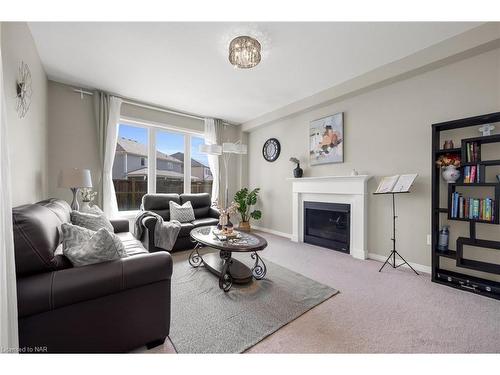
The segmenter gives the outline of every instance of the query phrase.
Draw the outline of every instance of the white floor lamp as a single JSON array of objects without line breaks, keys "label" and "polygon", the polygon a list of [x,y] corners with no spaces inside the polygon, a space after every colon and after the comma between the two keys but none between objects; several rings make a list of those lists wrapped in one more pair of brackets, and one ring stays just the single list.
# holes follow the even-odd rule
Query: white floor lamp
[{"label": "white floor lamp", "polygon": [[[229,207],[228,196],[228,165],[230,160],[231,154],[238,154],[243,155],[247,154],[247,145],[242,144],[240,140],[233,143],[229,142],[225,142],[221,145],[213,144],[209,145],[205,144],[201,144],[199,147],[199,152],[211,155],[222,156],[224,167],[225,184],[224,189],[225,194],[224,199],[225,208]],[[218,180],[220,186],[220,174],[219,172]]]}]

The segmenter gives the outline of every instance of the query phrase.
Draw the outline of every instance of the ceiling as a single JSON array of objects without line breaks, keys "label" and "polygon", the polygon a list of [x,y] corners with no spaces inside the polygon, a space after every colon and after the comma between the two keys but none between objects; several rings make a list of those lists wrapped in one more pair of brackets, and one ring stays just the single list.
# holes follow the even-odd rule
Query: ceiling
[{"label": "ceiling", "polygon": [[[97,88],[142,101],[200,115],[220,118],[237,123],[244,122],[331,87],[480,25],[480,23],[457,23],[453,22],[431,23],[337,23],[110,23],[55,23],[45,22],[29,24],[43,64],[49,79],[82,87]],[[262,43],[263,59],[257,67],[247,70],[234,69],[228,62],[228,44],[233,37],[244,34],[254,36]]]}]

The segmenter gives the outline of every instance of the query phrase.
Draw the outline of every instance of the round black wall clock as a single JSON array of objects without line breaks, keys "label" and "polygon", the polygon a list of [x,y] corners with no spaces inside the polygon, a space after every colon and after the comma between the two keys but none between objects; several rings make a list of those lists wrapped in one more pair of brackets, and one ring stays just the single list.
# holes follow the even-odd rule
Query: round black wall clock
[{"label": "round black wall clock", "polygon": [[270,138],[264,143],[262,151],[263,156],[266,161],[270,162],[274,162],[279,157],[281,148],[279,141],[275,138]]}]

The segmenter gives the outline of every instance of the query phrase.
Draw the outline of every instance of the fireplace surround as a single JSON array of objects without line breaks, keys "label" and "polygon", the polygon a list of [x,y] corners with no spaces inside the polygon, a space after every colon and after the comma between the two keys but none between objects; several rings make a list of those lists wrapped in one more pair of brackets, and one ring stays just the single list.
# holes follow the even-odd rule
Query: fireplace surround
[{"label": "fireplace surround", "polygon": [[304,202],[316,202],[346,204],[350,206],[350,215],[349,252],[351,256],[360,259],[367,259],[368,255],[367,240],[367,183],[371,176],[367,175],[358,175],[354,176],[335,176],[291,178],[292,184],[292,241],[299,242],[304,242]]}]

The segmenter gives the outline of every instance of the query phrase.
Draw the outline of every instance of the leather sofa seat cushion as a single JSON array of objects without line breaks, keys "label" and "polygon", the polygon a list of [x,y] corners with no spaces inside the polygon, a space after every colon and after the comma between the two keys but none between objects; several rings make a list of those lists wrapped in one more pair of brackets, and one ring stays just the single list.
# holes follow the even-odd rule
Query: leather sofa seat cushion
[{"label": "leather sofa seat cushion", "polygon": [[141,242],[135,238],[133,234],[129,232],[124,232],[122,233],[116,233],[116,234],[120,239],[121,240],[127,254],[129,256],[140,254],[148,253],[148,252],[143,246]]},{"label": "leather sofa seat cushion", "polygon": [[188,237],[192,229],[196,228],[195,227],[192,223],[181,223],[181,229],[178,235],[178,237]]},{"label": "leather sofa seat cushion", "polygon": [[172,272],[172,257],[164,251],[151,254],[142,254],[119,259],[113,261],[61,270],[54,272],[47,272],[18,279],[17,285],[19,318],[52,310],[76,303],[101,297],[122,291],[164,280],[170,280]]},{"label": "leather sofa seat cushion", "polygon": [[210,196],[208,193],[202,193],[200,194],[181,194],[180,197],[181,205],[189,201],[190,201],[193,208],[196,220],[204,217],[208,216],[211,205],[212,204]]},{"label": "leather sofa seat cushion", "polygon": [[169,202],[172,201],[180,205],[180,198],[178,194],[145,194],[142,199],[142,206],[143,210],[148,211],[152,211],[160,215],[164,220],[169,221],[170,217]]},{"label": "leather sofa seat cushion", "polygon": [[70,266],[65,257],[53,255],[56,249],[57,249],[62,239],[60,227],[63,222],[68,222],[71,209],[65,201],[51,199],[43,201],[38,204],[32,204],[15,207],[12,212],[16,270],[17,276],[20,277],[40,272],[46,272],[66,268]]},{"label": "leather sofa seat cushion", "polygon": [[197,219],[191,222],[193,223],[194,227],[209,226],[213,226],[218,224],[218,219],[207,217],[205,218]]}]

